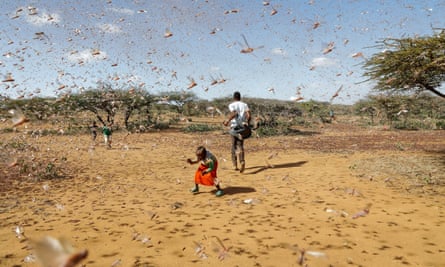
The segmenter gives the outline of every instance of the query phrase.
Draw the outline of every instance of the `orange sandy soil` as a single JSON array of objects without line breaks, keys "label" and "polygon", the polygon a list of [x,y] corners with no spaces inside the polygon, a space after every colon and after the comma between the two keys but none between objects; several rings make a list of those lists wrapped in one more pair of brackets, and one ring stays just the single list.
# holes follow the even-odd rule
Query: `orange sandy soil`
[{"label": "orange sandy soil", "polygon": [[[128,135],[117,131],[113,136],[113,149],[105,149],[100,134],[93,150],[89,135],[73,136],[46,136],[29,139],[43,151],[47,150],[65,157],[74,170],[70,178],[33,182],[10,181],[14,191],[1,192],[0,229],[0,266],[38,266],[37,262],[24,262],[24,258],[34,253],[27,241],[45,236],[66,237],[77,250],[88,249],[89,255],[79,266],[91,266],[299,266],[302,248],[307,251],[302,265],[313,266],[445,266],[445,215],[443,190],[428,194],[410,191],[408,186],[391,186],[390,180],[401,181],[394,173],[381,173],[377,175],[356,171],[354,167],[357,162],[384,157],[391,159],[433,157],[438,159],[440,173],[445,169],[445,131],[386,131],[382,129],[362,129],[340,124],[334,124],[315,130],[303,130],[295,136],[266,138],[251,138],[245,141],[247,166],[243,175],[231,169],[229,136],[217,132],[188,134],[172,130]],[[214,195],[215,188],[202,186],[199,194],[194,195],[189,192],[197,165],[187,165],[186,158],[193,157],[197,145],[204,145],[219,158],[219,175],[225,195],[219,198]],[[353,219],[353,215],[365,208],[368,204],[372,204],[367,215]],[[17,238],[14,229],[21,225],[27,238]],[[17,133],[1,134],[5,141]]]}]

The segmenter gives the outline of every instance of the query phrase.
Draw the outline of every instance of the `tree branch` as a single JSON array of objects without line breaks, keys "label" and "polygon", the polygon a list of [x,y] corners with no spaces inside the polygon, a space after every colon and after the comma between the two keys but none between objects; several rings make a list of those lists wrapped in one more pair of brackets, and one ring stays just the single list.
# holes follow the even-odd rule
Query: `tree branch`
[{"label": "tree branch", "polygon": [[422,85],[424,86],[426,90],[430,91],[436,95],[441,97],[444,98],[445,98],[445,94],[441,92],[433,87],[429,85]]}]

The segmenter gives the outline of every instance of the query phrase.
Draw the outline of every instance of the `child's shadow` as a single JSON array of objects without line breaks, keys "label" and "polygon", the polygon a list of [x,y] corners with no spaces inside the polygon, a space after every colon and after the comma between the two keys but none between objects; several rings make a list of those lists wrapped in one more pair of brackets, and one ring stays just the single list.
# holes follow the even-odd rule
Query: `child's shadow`
[{"label": "child's shadow", "polygon": [[[224,192],[225,195],[232,195],[242,193],[249,193],[256,192],[256,190],[254,188],[250,187],[234,187],[230,186],[228,187],[222,188]],[[216,193],[216,190],[215,191]]]}]

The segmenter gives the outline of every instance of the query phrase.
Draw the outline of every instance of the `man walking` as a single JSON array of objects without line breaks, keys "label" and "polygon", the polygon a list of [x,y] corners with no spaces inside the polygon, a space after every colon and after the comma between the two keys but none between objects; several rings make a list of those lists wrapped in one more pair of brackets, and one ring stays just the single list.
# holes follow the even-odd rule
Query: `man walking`
[{"label": "man walking", "polygon": [[[231,153],[234,170],[238,170],[242,173],[245,168],[244,138],[242,133],[248,129],[251,117],[250,109],[247,104],[241,101],[241,95],[238,91],[233,94],[233,102],[229,106],[230,115],[229,115],[228,119],[223,122],[224,126],[228,126],[230,122],[230,131],[232,143]],[[240,164],[240,168],[238,169],[238,159]],[[236,153],[239,152],[239,155]]]}]

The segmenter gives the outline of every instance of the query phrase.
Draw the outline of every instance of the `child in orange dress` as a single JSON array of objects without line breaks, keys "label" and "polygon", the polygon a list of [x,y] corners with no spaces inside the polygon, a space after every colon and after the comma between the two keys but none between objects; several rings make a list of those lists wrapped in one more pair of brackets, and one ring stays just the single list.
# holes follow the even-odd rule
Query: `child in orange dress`
[{"label": "child in orange dress", "polygon": [[218,162],[215,156],[203,146],[199,146],[196,151],[197,160],[187,159],[188,164],[195,164],[200,162],[200,165],[195,173],[195,187],[190,191],[195,194],[199,192],[199,184],[209,186],[215,185],[217,189],[216,196],[222,196],[224,193],[220,187],[219,182],[217,179],[217,174]]}]

